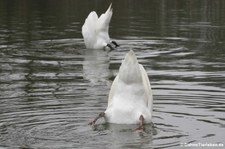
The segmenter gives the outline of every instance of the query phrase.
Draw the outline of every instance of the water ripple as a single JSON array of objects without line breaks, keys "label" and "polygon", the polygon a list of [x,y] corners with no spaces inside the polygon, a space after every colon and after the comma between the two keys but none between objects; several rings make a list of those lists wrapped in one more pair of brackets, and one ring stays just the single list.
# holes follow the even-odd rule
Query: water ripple
[{"label": "water ripple", "polygon": [[[185,1],[181,2],[171,1],[144,2],[118,1],[118,5],[114,5],[114,16],[110,25],[110,34],[121,46],[116,50],[110,52],[101,50],[86,50],[84,44],[81,33],[82,22],[90,10],[89,6],[98,11],[107,5],[99,2],[88,2],[94,5],[87,5],[85,1],[81,2],[74,1],[52,2],[47,1],[43,3],[37,1],[30,3],[17,1],[14,5],[8,2],[0,2],[0,96],[0,148],[115,148],[180,148],[183,143],[199,143],[203,142],[214,143],[224,143],[225,82],[224,37],[224,20],[222,16],[224,9],[223,1],[211,5],[210,1],[202,2],[193,2]],[[147,125],[145,133],[141,134],[133,132],[137,125],[126,125],[104,124],[102,119],[94,129],[87,125],[98,113],[104,111],[107,106],[107,98],[112,81],[117,74],[122,60],[130,48],[136,53],[139,61],[145,68],[150,79],[154,97],[153,114],[153,124]]]}]

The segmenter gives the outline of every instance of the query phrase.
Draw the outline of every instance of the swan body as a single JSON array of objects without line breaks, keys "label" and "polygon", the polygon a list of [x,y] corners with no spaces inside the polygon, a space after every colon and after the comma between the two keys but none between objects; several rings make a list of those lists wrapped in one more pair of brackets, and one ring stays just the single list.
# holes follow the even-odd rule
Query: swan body
[{"label": "swan body", "polygon": [[105,121],[110,123],[125,124],[138,124],[140,121],[140,116],[144,116],[144,123],[150,123],[152,116],[152,108],[153,100],[151,88],[147,73],[142,65],[138,63],[135,53],[131,50],[126,54],[125,58],[122,62],[118,74],[114,80],[111,87],[108,100],[108,106],[104,114]]},{"label": "swan body", "polygon": [[94,11],[91,12],[86,19],[84,24],[82,27],[82,33],[84,40],[84,41],[86,48],[91,49],[104,49],[107,45],[111,43],[111,41],[108,33],[109,27],[109,23],[110,23],[113,12],[112,13],[111,3],[110,5],[106,12],[104,13],[99,17],[98,16],[96,12]]}]

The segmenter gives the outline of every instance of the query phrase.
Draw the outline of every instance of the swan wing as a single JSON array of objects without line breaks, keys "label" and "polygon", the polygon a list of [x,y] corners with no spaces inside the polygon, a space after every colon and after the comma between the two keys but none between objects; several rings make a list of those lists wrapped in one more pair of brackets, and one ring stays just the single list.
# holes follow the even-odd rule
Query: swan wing
[{"label": "swan wing", "polygon": [[93,41],[96,37],[96,29],[98,18],[98,16],[96,12],[94,11],[92,11],[88,16],[85,21],[84,25],[82,27],[82,34],[84,38],[84,41],[87,47],[89,43],[93,43],[92,39]]},{"label": "swan wing", "polygon": [[142,77],[142,82],[144,87],[144,91],[146,96],[146,102],[147,106],[151,112],[152,110],[153,98],[151,88],[150,82],[147,74],[144,68],[140,63],[139,65]]},{"label": "swan wing", "polygon": [[109,24],[111,20],[112,15],[113,11],[112,13],[111,3],[110,5],[106,12],[101,15],[98,20],[97,30],[99,31],[103,31],[108,33]]},{"label": "swan wing", "polygon": [[108,100],[108,106],[112,103],[112,99],[115,94],[115,91],[117,87],[118,81],[118,75],[117,75],[112,84],[111,87]]}]

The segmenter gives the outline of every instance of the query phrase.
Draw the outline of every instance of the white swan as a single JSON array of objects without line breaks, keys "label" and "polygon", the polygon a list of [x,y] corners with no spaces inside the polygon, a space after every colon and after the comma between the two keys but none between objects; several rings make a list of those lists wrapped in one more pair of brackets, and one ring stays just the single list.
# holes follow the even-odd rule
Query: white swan
[{"label": "white swan", "polygon": [[89,125],[94,125],[97,120],[101,117],[105,118],[106,122],[112,123],[123,124],[140,124],[138,129],[143,129],[143,123],[151,123],[152,115],[152,110],[153,98],[150,84],[147,73],[142,65],[138,63],[137,59],[133,51],[131,49],[126,55],[120,67],[119,72],[112,84],[108,100],[108,106],[105,112],[100,113]]},{"label": "white swan", "polygon": [[84,24],[82,27],[82,33],[84,40],[84,41],[86,48],[91,49],[103,49],[107,46],[112,49],[114,49],[111,44],[112,42],[115,46],[115,47],[119,46],[115,41],[111,41],[108,32],[109,28],[109,24],[111,20],[112,15],[113,11],[112,13],[111,3],[110,5],[106,12],[102,14],[98,19],[98,17],[97,13],[94,11],[91,12],[86,19]]}]

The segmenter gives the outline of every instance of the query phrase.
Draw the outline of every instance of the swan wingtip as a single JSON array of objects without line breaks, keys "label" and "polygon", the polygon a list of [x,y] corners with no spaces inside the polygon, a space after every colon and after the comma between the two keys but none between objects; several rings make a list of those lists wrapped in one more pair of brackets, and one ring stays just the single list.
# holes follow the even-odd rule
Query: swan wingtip
[{"label": "swan wingtip", "polygon": [[107,11],[113,11],[112,7],[112,3],[110,3],[109,8],[108,7]]}]

